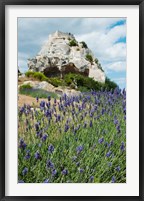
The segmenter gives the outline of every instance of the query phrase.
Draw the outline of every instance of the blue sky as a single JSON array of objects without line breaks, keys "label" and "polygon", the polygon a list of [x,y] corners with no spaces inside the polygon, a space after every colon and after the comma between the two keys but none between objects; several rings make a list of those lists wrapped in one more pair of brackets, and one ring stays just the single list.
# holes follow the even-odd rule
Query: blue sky
[{"label": "blue sky", "polygon": [[73,33],[77,41],[85,41],[90,49],[92,50],[95,56],[101,64],[105,72],[107,77],[114,81],[122,88],[126,87],[126,18],[18,18],[18,65],[23,73],[28,70],[27,63],[27,59],[36,56],[40,50],[42,46],[48,39],[49,34],[58,30],[64,32],[68,32]]}]

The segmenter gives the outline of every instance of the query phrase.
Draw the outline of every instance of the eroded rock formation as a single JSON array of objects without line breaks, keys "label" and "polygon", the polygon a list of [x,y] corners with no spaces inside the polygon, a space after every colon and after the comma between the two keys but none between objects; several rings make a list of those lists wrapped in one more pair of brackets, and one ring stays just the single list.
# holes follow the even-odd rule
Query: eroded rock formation
[{"label": "eroded rock formation", "polygon": [[57,31],[56,32],[50,35],[49,36],[48,40],[37,55],[33,58],[28,60],[28,64],[29,70],[34,71],[42,72],[47,76],[49,77],[62,76],[65,74],[70,72],[83,74],[83,75],[87,76],[92,77],[97,81],[101,82],[105,82],[105,74],[103,70],[101,69],[99,64],[91,51],[84,42],[77,42],[75,38],[72,34],[68,33],[64,33]]}]

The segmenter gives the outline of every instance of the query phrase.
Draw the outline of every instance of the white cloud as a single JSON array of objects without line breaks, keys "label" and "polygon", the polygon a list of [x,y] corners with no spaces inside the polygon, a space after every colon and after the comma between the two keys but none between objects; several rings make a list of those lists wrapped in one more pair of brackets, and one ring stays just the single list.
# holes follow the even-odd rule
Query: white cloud
[{"label": "white cloud", "polygon": [[[124,71],[126,66],[127,65],[122,66],[124,60],[125,62],[126,58],[126,43],[118,42],[120,38],[122,38],[126,37],[126,25],[124,24],[122,25],[116,26],[108,30],[107,30],[105,26],[105,30],[99,30],[91,32],[91,33],[76,35],[76,39],[77,39],[80,41],[85,41],[88,45],[90,49],[94,52],[95,56],[99,59],[101,63],[111,63],[111,70],[113,70],[117,69],[120,71],[120,67],[122,67],[122,69],[121,70]],[[107,65],[102,66],[105,70],[107,69]],[[118,64],[118,67],[116,67],[116,64]]]},{"label": "white cloud", "polygon": [[18,66],[21,72],[25,72],[27,69],[27,60],[29,57],[30,56],[26,53],[20,52],[18,54]]},{"label": "white cloud", "polygon": [[119,62],[114,62],[107,64],[106,65],[106,69],[112,70],[116,72],[122,72],[126,70],[126,62],[124,61],[117,61]]}]

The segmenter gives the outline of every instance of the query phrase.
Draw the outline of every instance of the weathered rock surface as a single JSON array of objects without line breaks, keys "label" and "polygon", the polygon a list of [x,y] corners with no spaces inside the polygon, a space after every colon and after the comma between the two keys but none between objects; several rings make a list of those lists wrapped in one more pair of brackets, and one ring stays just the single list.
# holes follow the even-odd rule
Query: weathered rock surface
[{"label": "weathered rock surface", "polygon": [[[48,40],[37,55],[33,58],[28,60],[28,64],[29,70],[34,71],[43,72],[46,76],[50,77],[53,76],[62,76],[66,73],[71,72],[76,73],[80,73],[90,77],[92,77],[97,81],[101,82],[105,82],[105,73],[100,69],[98,64],[95,60],[95,58],[91,50],[81,42],[77,42],[72,34],[68,33],[64,33],[57,31],[56,32],[50,35]],[[87,59],[87,55],[91,55],[91,60]]]}]

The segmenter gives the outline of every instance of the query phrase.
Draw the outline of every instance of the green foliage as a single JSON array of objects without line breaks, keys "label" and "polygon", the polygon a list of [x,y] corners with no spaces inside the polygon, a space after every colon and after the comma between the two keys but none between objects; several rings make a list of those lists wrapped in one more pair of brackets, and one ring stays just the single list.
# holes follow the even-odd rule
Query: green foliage
[{"label": "green foliage", "polygon": [[56,93],[45,91],[47,90],[39,89],[25,88],[20,88],[19,93],[20,94],[22,94],[30,96],[36,98],[36,97],[41,98],[48,98],[46,97],[51,96],[53,98],[57,98],[58,97]]},{"label": "green foliage", "polygon": [[24,74],[28,77],[32,77],[37,79],[41,81],[49,81],[49,80],[44,74],[40,72],[35,72],[29,71]]},{"label": "green foliage", "polygon": [[110,79],[106,77],[105,84],[105,88],[107,88],[107,90],[114,89],[119,86],[114,82],[110,80]]},{"label": "green foliage", "polygon": [[102,68],[102,67],[100,63],[98,63],[98,67],[101,71],[105,72],[104,71]]},{"label": "green foliage", "polygon": [[20,90],[27,89],[32,89],[32,86],[29,84],[24,84],[20,86]]},{"label": "green foliage", "polygon": [[99,61],[96,57],[95,59],[95,63],[98,64],[99,62]]},{"label": "green foliage", "polygon": [[95,57],[95,62],[100,70],[104,72],[104,70],[102,68],[101,64],[100,64],[98,59],[96,58]]},{"label": "green foliage", "polygon": [[91,55],[89,54],[86,55],[86,60],[87,60],[92,63],[93,61],[93,59]]},{"label": "green foliage", "polygon": [[116,83],[113,82],[109,80],[111,79],[106,78],[106,82],[105,83],[101,83],[96,81],[92,78],[86,77],[82,75],[78,74],[74,74],[70,73],[64,76],[64,80],[67,86],[71,86],[72,83],[76,82],[77,84],[78,90],[82,91],[81,92],[93,90],[100,91],[101,89],[105,89],[109,90],[114,89],[117,87]]},{"label": "green foliage", "polygon": [[74,39],[69,42],[69,46],[72,46],[70,47],[74,46],[78,46],[78,45],[75,39]]},{"label": "green foliage", "polygon": [[86,91],[87,88],[87,91],[94,90],[98,91],[102,89],[101,88],[109,90],[114,89],[117,87],[117,84],[112,81],[108,78],[107,77],[105,83],[101,83],[96,81],[92,78],[86,77],[80,74],[76,74],[70,73],[66,74],[63,79],[62,79],[58,77],[51,78],[47,78],[43,73],[35,72],[28,71],[26,74],[27,77],[33,77],[40,80],[41,81],[46,81],[50,83],[51,84],[56,87],[61,86],[68,86],[74,89],[77,84],[78,90],[82,91]]},{"label": "green foliage", "polygon": [[53,77],[55,78],[49,78],[49,83],[56,87],[60,86],[64,86],[65,85],[64,80],[63,80],[58,77]]},{"label": "green foliage", "polygon": [[83,41],[81,42],[80,42],[83,46],[83,48],[88,48],[87,44]]}]

